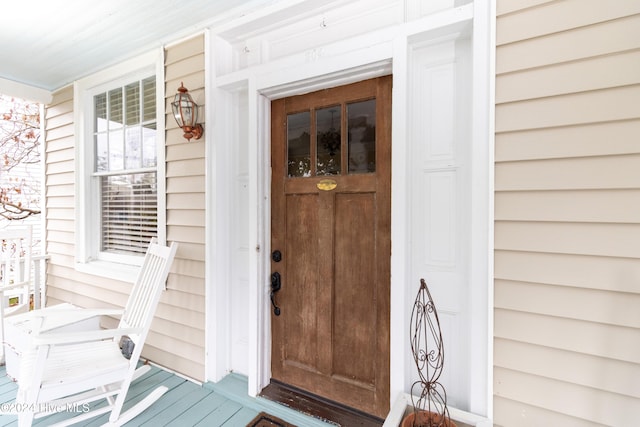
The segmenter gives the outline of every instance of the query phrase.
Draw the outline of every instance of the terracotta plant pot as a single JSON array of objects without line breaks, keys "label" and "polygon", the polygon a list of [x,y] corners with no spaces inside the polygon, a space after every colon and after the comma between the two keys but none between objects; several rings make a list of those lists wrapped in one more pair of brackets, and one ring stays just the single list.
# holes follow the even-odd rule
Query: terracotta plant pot
[{"label": "terracotta plant pot", "polygon": [[[442,419],[441,415],[432,412],[424,411],[418,411],[416,420],[416,413],[412,412],[405,417],[402,422],[401,427],[423,427],[440,426],[442,422],[441,419]],[[442,425],[445,427],[456,427],[456,424],[450,421],[445,420]]]}]

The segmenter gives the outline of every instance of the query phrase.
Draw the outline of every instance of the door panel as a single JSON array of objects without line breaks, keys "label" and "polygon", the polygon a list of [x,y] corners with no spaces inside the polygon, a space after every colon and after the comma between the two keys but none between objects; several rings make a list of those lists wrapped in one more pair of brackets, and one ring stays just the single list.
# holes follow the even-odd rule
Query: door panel
[{"label": "door panel", "polygon": [[318,217],[319,217],[317,195],[303,195],[295,194],[286,198],[287,212],[296,212],[296,215],[286,215],[286,228],[288,237],[286,241],[285,254],[295,254],[296,262],[287,263],[285,283],[295,283],[297,286],[287,286],[287,306],[284,310],[289,313],[297,313],[297,318],[293,321],[284,324],[287,341],[285,360],[311,370],[314,369],[318,348],[317,325],[316,313],[317,309],[316,303],[317,283],[316,279],[317,261]]},{"label": "door panel", "polygon": [[390,267],[390,147],[391,77],[387,76],[346,86],[279,100],[272,101],[272,250],[283,251],[282,261],[272,263],[272,271],[281,274],[282,289],[275,296],[281,310],[280,315],[272,315],[272,378],[343,404],[381,417],[385,416],[389,408],[389,297]]},{"label": "door panel", "polygon": [[[349,283],[349,286],[335,286],[334,291],[333,319],[336,325],[342,325],[334,331],[333,373],[369,386],[375,385],[375,358],[371,357],[376,351],[376,321],[377,313],[371,308],[375,306],[375,292],[371,292],[371,284],[375,283],[375,240],[375,218],[374,213],[375,193],[345,194],[336,194],[336,211],[341,213],[335,220],[335,235],[342,236],[335,244],[335,284]],[[360,353],[365,357],[356,357]]]}]

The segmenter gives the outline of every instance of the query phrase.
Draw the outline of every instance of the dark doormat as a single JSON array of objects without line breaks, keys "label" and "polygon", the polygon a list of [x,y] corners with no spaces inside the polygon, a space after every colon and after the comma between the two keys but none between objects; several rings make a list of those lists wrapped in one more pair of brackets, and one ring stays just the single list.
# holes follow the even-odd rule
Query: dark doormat
[{"label": "dark doormat", "polygon": [[294,425],[286,422],[278,418],[263,412],[260,412],[246,427],[297,427]]}]

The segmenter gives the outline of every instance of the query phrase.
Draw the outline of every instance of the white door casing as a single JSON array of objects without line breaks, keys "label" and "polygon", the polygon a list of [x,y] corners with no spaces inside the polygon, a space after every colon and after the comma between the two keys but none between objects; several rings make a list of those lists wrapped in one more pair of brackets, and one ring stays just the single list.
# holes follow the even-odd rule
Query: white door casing
[{"label": "white door casing", "polygon": [[[211,249],[211,253],[232,253],[231,258],[208,258],[207,273],[207,380],[216,381],[232,370],[248,375],[250,395],[256,395],[270,379],[269,267],[270,181],[269,156],[269,107],[271,99],[361,80],[393,72],[391,327],[391,399],[409,390],[413,376],[408,341],[408,320],[419,277],[426,276],[444,318],[444,339],[463,353],[445,362],[447,367],[464,367],[465,381],[444,380],[455,404],[483,415],[491,415],[491,360],[490,287],[491,253],[489,249],[491,190],[488,162],[492,145],[490,124],[477,122],[491,104],[490,90],[482,86],[491,69],[475,59],[489,50],[484,41],[472,35],[473,7],[469,5],[450,11],[379,34],[373,47],[362,40],[345,41],[351,48],[341,47],[342,53],[323,52],[325,56],[301,56],[293,72],[291,66],[297,59],[249,68],[240,73],[216,74],[223,67],[210,64],[207,106],[207,130],[212,133],[211,145],[207,171],[216,171],[208,177],[208,207],[230,205],[226,214],[208,215],[207,241],[228,246]],[[416,129],[424,128],[425,122],[409,113],[410,108],[427,109],[449,104],[450,117],[439,117],[427,139],[416,136]],[[231,62],[231,45],[218,35],[210,35],[206,54],[214,62]],[[426,203],[438,207],[422,218]],[[233,270],[219,278],[215,272],[229,267]],[[413,105],[424,97],[427,91],[428,104]],[[438,232],[431,241],[425,236],[430,230]],[[457,108],[467,102],[467,113]],[[249,355],[238,361],[233,354]],[[424,76],[432,79],[426,86]],[[435,54],[440,60],[427,59]],[[447,128],[455,134],[446,136]]]},{"label": "white door casing", "polygon": [[[468,40],[453,36],[449,39],[416,44],[409,50],[409,85],[412,89],[409,99],[408,122],[410,160],[408,167],[410,171],[408,208],[411,239],[407,307],[411,306],[421,278],[426,280],[439,314],[445,351],[445,365],[440,382],[444,385],[451,405],[466,409],[469,403],[465,391],[469,374],[469,343],[468,289],[470,285],[466,250],[470,243],[469,224],[470,212],[469,152],[470,134],[469,111],[470,110]],[[408,377],[417,380],[417,370],[410,359]]]}]

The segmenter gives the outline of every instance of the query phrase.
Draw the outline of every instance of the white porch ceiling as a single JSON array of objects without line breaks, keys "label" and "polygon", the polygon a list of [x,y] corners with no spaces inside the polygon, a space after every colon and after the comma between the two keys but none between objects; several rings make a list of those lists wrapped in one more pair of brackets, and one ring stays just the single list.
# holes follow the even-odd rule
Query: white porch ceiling
[{"label": "white porch ceiling", "polygon": [[21,96],[7,92],[16,91],[40,93],[46,93],[64,86],[80,78],[120,61],[187,36],[209,26],[243,16],[251,11],[278,2],[274,0],[14,0],[3,3],[0,15],[0,93]]}]

